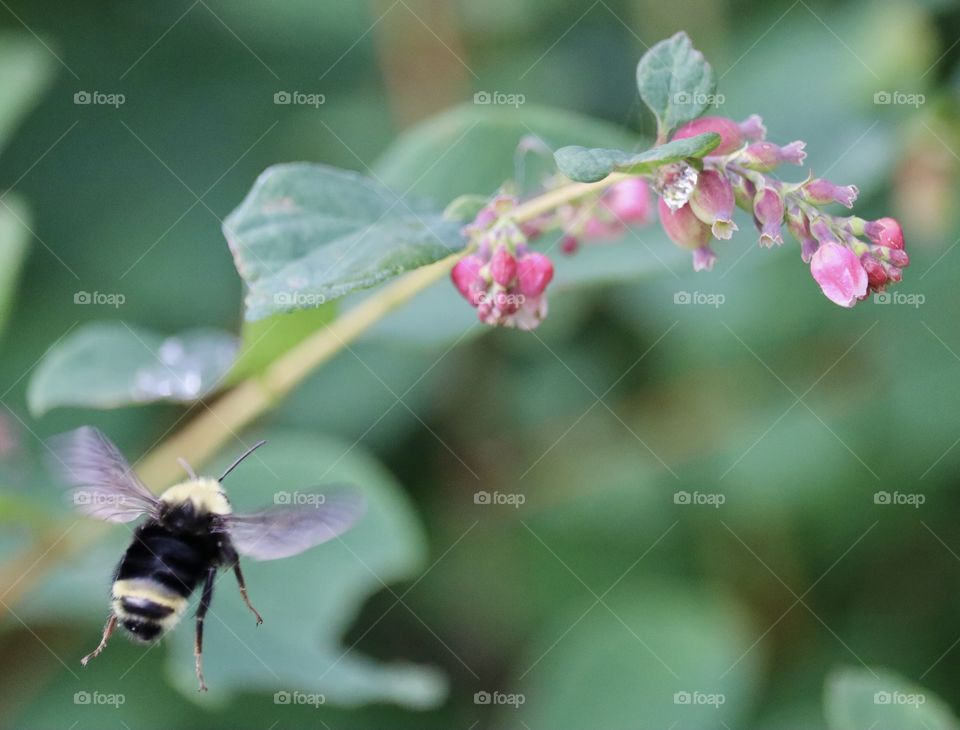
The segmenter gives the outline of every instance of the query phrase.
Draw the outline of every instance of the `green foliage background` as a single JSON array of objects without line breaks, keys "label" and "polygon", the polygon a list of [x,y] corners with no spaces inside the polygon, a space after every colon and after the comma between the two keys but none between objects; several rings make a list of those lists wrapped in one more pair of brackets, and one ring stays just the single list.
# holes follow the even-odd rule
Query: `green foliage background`
[{"label": "green foliage background", "polygon": [[[0,191],[11,188],[0,214],[0,484],[0,558],[29,549],[50,520],[70,517],[40,469],[40,438],[89,422],[105,430],[136,460],[184,414],[182,406],[156,405],[110,411],[59,409],[37,418],[26,408],[28,375],[49,346],[84,321],[111,318],[164,336],[202,326],[240,332],[242,287],[219,227],[265,167],[281,161],[316,161],[374,174],[393,188],[446,203],[462,193],[489,193],[514,172],[518,137],[534,130],[554,145],[627,146],[656,132],[636,93],[635,66],[645,46],[684,28],[716,69],[725,116],[762,114],[774,141],[806,140],[812,170],[861,189],[860,215],[895,214],[903,221],[913,262],[897,292],[924,296],[921,307],[867,302],[845,312],[822,298],[795,248],[759,252],[746,219],[711,274],[695,274],[655,226],[559,262],[548,321],[534,334],[482,329],[446,281],[388,319],[312,377],[257,430],[273,440],[263,458],[285,481],[254,471],[234,484],[238,503],[249,507],[322,474],[365,483],[381,518],[349,539],[288,562],[250,568],[250,591],[278,618],[259,636],[228,580],[218,590],[207,640],[209,697],[193,693],[189,626],[149,653],[118,639],[82,673],[78,662],[99,637],[112,565],[128,536],[120,526],[86,555],[72,555],[6,616],[0,634],[0,725],[5,727],[524,728],[860,728],[875,727],[871,693],[919,683],[959,707],[960,528],[958,524],[960,329],[957,325],[958,223],[960,12],[948,2],[562,2],[555,0],[348,2],[7,2],[0,6]],[[954,727],[948,711],[930,697],[922,713],[878,718],[892,727]],[[276,705],[275,690],[325,692],[324,707]],[[478,90],[526,95],[518,108],[473,105]],[[722,707],[675,705],[677,691],[723,692]],[[125,94],[121,107],[73,104],[80,90]],[[272,103],[282,90],[326,95],[320,108]],[[77,691],[124,694],[123,707],[76,705]],[[77,291],[124,294],[120,308],[73,303]],[[874,104],[880,91],[925,94],[920,107]],[[677,305],[677,292],[723,294],[721,307]],[[480,490],[525,496],[521,507],[474,503]],[[521,707],[476,704],[482,691],[523,694]],[[676,504],[678,491],[725,496],[722,507]],[[919,508],[874,503],[880,492],[924,495]],[[290,323],[278,333],[294,339],[332,312]],[[547,168],[535,155],[523,166],[528,183]],[[241,367],[254,372],[268,355],[261,346]],[[356,645],[331,676],[327,665]]]}]

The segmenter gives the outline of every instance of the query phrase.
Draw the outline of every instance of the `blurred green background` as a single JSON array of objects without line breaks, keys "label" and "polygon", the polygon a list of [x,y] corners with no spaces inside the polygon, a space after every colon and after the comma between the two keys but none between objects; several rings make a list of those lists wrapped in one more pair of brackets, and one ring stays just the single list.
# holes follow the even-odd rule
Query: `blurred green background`
[{"label": "blurred green background", "polygon": [[[1,609],[0,726],[25,728],[314,727],[339,728],[824,728],[823,684],[838,667],[891,669],[960,707],[960,527],[953,511],[960,508],[960,329],[957,325],[960,7],[951,2],[760,2],[493,0],[487,3],[427,1],[86,3],[0,1],[0,191],[0,246],[13,251],[0,272],[0,310],[9,309],[0,362]],[[683,28],[716,68],[727,117],[761,113],[775,142],[805,139],[813,171],[861,188],[860,216],[896,215],[904,225],[912,262],[899,289],[923,304],[864,302],[849,312],[822,298],[792,241],[779,251],[759,251],[747,219],[711,273],[695,274],[655,225],[560,263],[548,321],[535,333],[482,329],[445,281],[329,363],[256,428],[271,439],[263,457],[282,480],[253,465],[228,487],[247,508],[325,474],[360,482],[376,494],[374,514],[345,541],[281,563],[250,566],[247,582],[268,623],[256,631],[229,580],[218,589],[206,641],[208,697],[194,692],[189,620],[166,645],[146,651],[119,638],[83,672],[78,661],[99,639],[112,567],[129,536],[121,525],[88,544],[40,468],[41,438],[90,422],[107,431],[135,462],[185,414],[173,404],[104,411],[61,409],[37,418],[25,406],[30,373],[49,346],[84,321],[115,318],[165,334],[203,325],[240,331],[242,290],[219,226],[267,165],[305,159],[360,170],[444,204],[461,192],[489,193],[514,173],[514,147],[529,132],[557,145],[648,137],[654,126],[635,93],[634,68],[645,47]],[[517,108],[473,104],[479,91],[525,95]],[[121,307],[73,303],[77,291],[124,294]],[[318,107],[273,103],[281,91],[324,94]],[[124,95],[120,106],[74,103],[82,91]],[[918,106],[874,103],[882,91],[924,95]],[[684,292],[724,295],[718,307],[675,303]],[[322,706],[274,698],[277,691],[323,694]],[[479,493],[524,496],[521,505],[477,503]],[[721,694],[723,702],[685,704],[675,693]],[[922,496],[922,505],[883,504],[881,493]],[[33,577],[33,562],[51,548],[55,569]],[[10,291],[21,245],[28,249],[15,296]],[[242,448],[236,439],[220,458],[225,462]]]}]

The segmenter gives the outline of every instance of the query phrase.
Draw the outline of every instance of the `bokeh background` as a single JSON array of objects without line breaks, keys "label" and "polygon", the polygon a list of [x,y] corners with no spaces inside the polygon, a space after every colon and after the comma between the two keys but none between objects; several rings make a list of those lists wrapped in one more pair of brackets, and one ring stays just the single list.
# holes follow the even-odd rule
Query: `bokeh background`
[{"label": "bokeh background", "polygon": [[[8,246],[30,226],[22,272],[11,256],[0,273],[0,302],[9,316],[0,347],[1,609],[0,726],[21,728],[317,727],[334,728],[825,728],[824,685],[838,668],[901,674],[960,707],[960,534],[957,468],[960,463],[960,330],[957,326],[960,8],[953,2],[550,0],[327,2],[54,2],[0,1],[0,186]],[[649,137],[653,124],[635,92],[634,68],[644,48],[683,28],[717,69],[725,116],[763,115],[773,141],[806,140],[812,171],[861,188],[860,215],[900,218],[912,260],[896,300],[841,310],[821,296],[794,244],[763,252],[745,219],[712,272],[695,275],[655,225],[562,262],[547,321],[535,334],[483,329],[444,281],[321,369],[248,435],[273,434],[263,457],[291,484],[279,487],[253,464],[230,487],[247,507],[327,471],[380,489],[376,525],[294,560],[249,567],[247,582],[268,623],[256,631],[228,579],[218,590],[206,642],[209,697],[194,692],[190,621],[167,644],[146,652],[118,638],[83,672],[78,661],[98,640],[113,562],[129,536],[120,525],[86,540],[41,469],[42,438],[89,422],[106,430],[135,462],[186,413],[181,405],[30,413],[25,394],[37,362],[58,339],[89,320],[118,320],[166,334],[200,326],[240,331],[242,289],[219,225],[266,166],[302,159],[356,169],[444,204],[460,193],[488,193],[517,172],[513,150],[522,136],[536,133],[551,145]],[[124,294],[121,307],[73,303],[78,290]],[[322,106],[274,104],[281,91],[324,94]],[[124,95],[122,106],[74,103],[81,91]],[[518,106],[474,104],[482,91],[523,95]],[[722,704],[678,705],[677,692],[721,694]],[[281,702],[276,691],[323,694],[323,706]],[[77,692],[123,695],[122,705],[83,703]],[[923,95],[917,104],[883,104],[882,92]],[[723,295],[721,305],[682,304],[684,294]],[[519,168],[529,183],[544,165],[533,154]],[[482,504],[481,491],[508,503]],[[221,459],[242,449],[236,438]]]}]

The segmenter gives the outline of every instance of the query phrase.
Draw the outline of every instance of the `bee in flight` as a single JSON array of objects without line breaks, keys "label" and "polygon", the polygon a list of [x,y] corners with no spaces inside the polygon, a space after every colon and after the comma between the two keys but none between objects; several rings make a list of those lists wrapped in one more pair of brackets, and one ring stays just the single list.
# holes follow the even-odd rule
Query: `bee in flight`
[{"label": "bee in flight", "polygon": [[142,484],[117,448],[102,432],[90,426],[57,437],[52,445],[56,466],[71,489],[73,503],[82,513],[110,522],[128,523],[146,515],[146,519],[133,531],[133,540],[117,566],[111,591],[110,611],[99,645],[80,661],[84,666],[103,651],[118,624],[137,642],[154,643],[177,623],[187,608],[190,595],[203,584],[196,615],[195,664],[200,691],[207,691],[202,670],[203,623],[211,602],[218,569],[231,569],[237,579],[241,596],[260,624],[263,620],[249,599],[239,561],[240,554],[261,561],[293,556],[346,532],[363,513],[364,502],[358,492],[339,490],[313,494],[303,505],[286,505],[248,514],[234,514],[222,486],[223,479],[245,458],[265,442],[260,441],[240,456],[218,479],[198,477],[184,460],[180,462],[190,478],[155,496]]}]

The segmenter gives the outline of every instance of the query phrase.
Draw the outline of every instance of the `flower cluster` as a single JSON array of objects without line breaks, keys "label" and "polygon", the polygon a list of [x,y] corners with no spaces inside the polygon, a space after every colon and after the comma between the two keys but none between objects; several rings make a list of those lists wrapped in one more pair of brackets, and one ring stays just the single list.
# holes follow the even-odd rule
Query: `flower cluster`
[{"label": "flower cluster", "polygon": [[859,193],[855,185],[842,186],[827,180],[810,176],[801,183],[784,183],[770,174],[783,164],[801,165],[805,159],[804,142],[796,141],[781,147],[766,140],[766,131],[760,118],[755,115],[740,123],[721,117],[704,117],[691,121],[675,133],[674,140],[711,132],[719,134],[722,142],[703,160],[700,170],[685,162],[664,166],[654,175],[654,187],[660,195],[658,206],[662,228],[676,244],[693,252],[694,270],[710,269],[716,260],[711,241],[729,239],[738,228],[732,219],[735,206],[751,213],[763,247],[783,245],[783,225],[800,244],[802,261],[811,265],[811,273],[825,295],[839,306],[850,307],[873,291],[883,291],[888,283],[900,281],[910,258],[903,249],[903,236],[899,224],[891,217],[869,222],[855,216],[844,217],[825,212],[822,208],[834,202],[851,209]]},{"label": "flower cluster", "polygon": [[528,239],[539,234],[534,228],[526,230],[514,222],[510,215],[517,202],[512,196],[498,195],[490,204],[483,208],[472,223],[464,228],[464,233],[470,240],[474,251],[459,260],[450,274],[458,291],[477,309],[479,319],[488,324],[530,330],[536,328],[547,314],[548,306],[545,291],[553,276],[553,265],[547,255],[529,250]]}]

